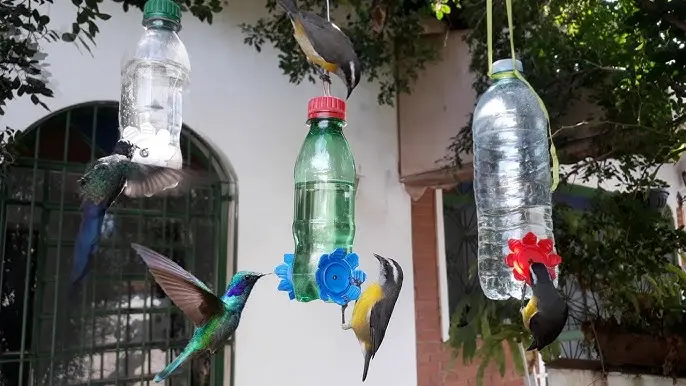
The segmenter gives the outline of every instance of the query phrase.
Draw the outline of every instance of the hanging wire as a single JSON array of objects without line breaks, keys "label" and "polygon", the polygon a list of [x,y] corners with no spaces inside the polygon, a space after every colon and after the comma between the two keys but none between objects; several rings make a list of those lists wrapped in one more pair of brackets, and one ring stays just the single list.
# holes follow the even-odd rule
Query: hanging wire
[{"label": "hanging wire", "polygon": [[[323,73],[322,71],[323,76],[321,78],[323,86],[323,91],[326,97],[327,96],[331,96],[331,82],[329,72],[325,69],[322,68]],[[330,0],[326,0],[326,11],[327,19],[330,23],[331,20],[330,15]]]}]

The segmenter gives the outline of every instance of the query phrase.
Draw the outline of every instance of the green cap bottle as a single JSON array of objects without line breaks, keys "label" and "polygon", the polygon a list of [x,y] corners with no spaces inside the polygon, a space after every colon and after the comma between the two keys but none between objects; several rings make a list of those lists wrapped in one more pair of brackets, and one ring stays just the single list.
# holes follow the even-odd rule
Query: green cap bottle
[{"label": "green cap bottle", "polygon": [[143,23],[152,19],[161,19],[170,21],[179,24],[181,20],[181,10],[179,5],[172,0],[148,0],[144,6],[144,10]]}]

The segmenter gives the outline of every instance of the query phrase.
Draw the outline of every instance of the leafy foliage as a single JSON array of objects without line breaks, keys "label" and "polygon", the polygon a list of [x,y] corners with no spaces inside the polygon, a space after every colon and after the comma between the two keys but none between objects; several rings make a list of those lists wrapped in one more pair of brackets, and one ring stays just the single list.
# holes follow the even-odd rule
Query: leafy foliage
[{"label": "leafy foliage", "polygon": [[[381,87],[377,102],[393,106],[396,95],[401,92],[409,92],[412,83],[427,64],[438,59],[438,47],[422,38],[423,27],[420,23],[423,17],[431,15],[433,6],[436,1],[424,0],[405,0],[401,1],[357,0],[346,1],[340,0],[330,0],[332,20],[351,38],[363,66],[363,72],[369,81],[379,80]],[[279,51],[279,66],[293,83],[301,83],[305,78],[315,83],[314,69],[307,62],[297,45],[293,36],[292,25],[282,11],[276,7],[275,0],[269,0],[266,7],[271,16],[259,19],[255,24],[242,24],[241,27],[246,36],[245,43],[254,47],[259,53],[265,44],[270,43]],[[326,2],[319,0],[299,0],[298,4],[301,8],[318,12],[322,15],[326,15]],[[443,13],[449,8],[440,7]],[[346,6],[345,10],[340,7],[344,2]],[[345,16],[338,17],[343,11]]]},{"label": "leafy foliage", "polygon": [[[619,158],[629,155],[643,155],[655,163],[674,161],[686,140],[686,132],[678,129],[686,120],[686,50],[684,46],[686,38],[686,2],[675,0],[625,0],[609,1],[527,0],[513,2],[515,46],[524,65],[525,75],[544,101],[548,109],[557,146],[563,149],[572,145],[575,135],[591,133],[594,139],[588,141],[586,152],[595,156],[591,163],[610,158]],[[466,39],[472,52],[471,70],[478,76],[474,86],[480,95],[488,86],[485,11],[484,2],[475,0],[464,0],[462,16],[473,29]],[[494,0],[494,59],[510,57],[504,0]],[[451,146],[451,155],[472,151],[470,125],[462,128]],[[599,108],[586,116],[568,116],[581,104],[595,105]],[[562,151],[561,159],[574,161],[568,152]],[[458,157],[452,155],[453,161],[460,162]]]},{"label": "leafy foliage", "polygon": [[[486,369],[492,362],[496,365],[501,376],[505,376],[506,366],[506,351],[510,353],[515,370],[520,374],[524,374],[524,359],[520,352],[520,345],[527,347],[531,342],[530,334],[524,327],[520,313],[521,302],[517,300],[496,301],[487,299],[481,291],[475,291],[461,299],[456,307],[450,332],[449,346],[453,348],[452,354],[454,359],[461,355],[464,364],[471,364],[478,358],[479,362],[476,375],[477,386],[482,386]],[[545,348],[541,353],[546,360],[558,357],[560,353],[560,345],[556,343]]]},{"label": "leafy foliage", "polygon": [[565,258],[561,271],[564,276],[573,280],[583,295],[582,299],[593,302],[590,306],[584,307],[580,322],[615,321],[623,331],[654,334],[661,336],[680,331],[686,323],[686,305],[682,299],[686,289],[686,272],[674,262],[678,251],[686,247],[686,233],[681,229],[674,228],[672,219],[646,205],[646,200],[633,193],[611,194],[601,191],[592,201],[592,210],[585,212],[563,209],[556,212],[555,232],[559,251]]},{"label": "leafy foliage", "polygon": [[[0,116],[4,115],[7,102],[18,97],[28,96],[33,103],[48,109],[45,99],[53,96],[53,92],[49,87],[49,76],[47,55],[42,48],[42,45],[60,40],[77,45],[77,48],[90,52],[95,43],[95,38],[99,31],[98,22],[109,20],[111,16],[101,12],[99,8],[104,0],[70,0],[76,11],[76,17],[69,32],[58,33],[47,13],[48,7],[55,0],[0,0]],[[221,12],[222,6],[220,0],[183,0],[181,4],[184,11],[188,11],[201,20],[211,23],[213,13]],[[117,3],[121,3],[124,10],[128,11],[131,7],[142,9],[146,0],[112,0]]]}]

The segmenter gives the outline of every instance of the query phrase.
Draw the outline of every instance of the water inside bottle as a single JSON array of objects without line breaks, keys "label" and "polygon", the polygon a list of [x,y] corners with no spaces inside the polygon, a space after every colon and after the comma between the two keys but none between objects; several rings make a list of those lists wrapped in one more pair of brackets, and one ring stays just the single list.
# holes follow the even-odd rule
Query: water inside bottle
[{"label": "water inside bottle", "polygon": [[178,138],[182,125],[182,109],[183,91],[189,77],[188,71],[177,63],[151,60],[134,59],[129,61],[122,74],[122,106],[120,110],[120,124],[122,128],[132,126],[140,129],[145,122],[154,126],[155,130],[166,129],[171,133],[171,146],[178,146]]},{"label": "water inside bottle", "polygon": [[343,248],[350,252],[354,240],[355,232],[354,216],[355,192],[355,187],[353,182],[337,180],[313,181],[295,183],[295,203],[293,229],[295,244],[295,258],[293,266],[293,281],[297,286],[294,290],[298,301],[306,302],[319,298],[319,291],[314,277],[321,255],[331,253],[337,248]]}]

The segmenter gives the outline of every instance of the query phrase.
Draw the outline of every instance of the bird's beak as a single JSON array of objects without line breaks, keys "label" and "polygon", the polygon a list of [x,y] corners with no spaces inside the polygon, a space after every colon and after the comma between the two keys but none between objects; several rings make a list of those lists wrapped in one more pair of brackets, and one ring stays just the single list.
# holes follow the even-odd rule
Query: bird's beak
[{"label": "bird's beak", "polygon": [[347,90],[347,94],[346,99],[347,101],[350,96],[353,90],[352,88],[348,87]]},{"label": "bird's beak", "polygon": [[259,277],[270,276],[268,275],[273,275],[273,273],[271,272],[266,272],[268,273],[263,273],[259,275]]},{"label": "bird's beak", "polygon": [[381,256],[377,254],[373,254],[375,258],[379,261],[380,264],[384,264],[383,263],[384,258]]}]

